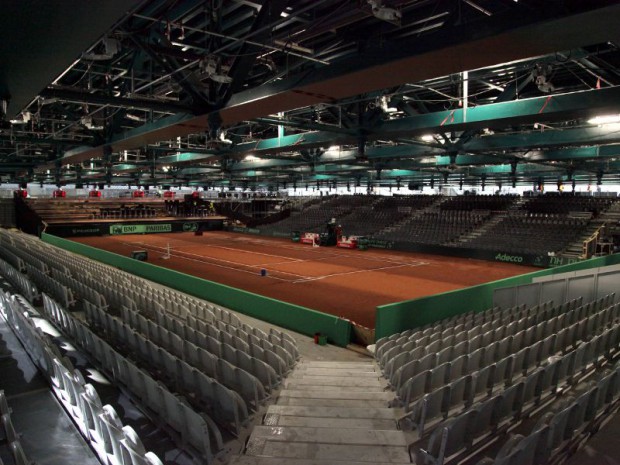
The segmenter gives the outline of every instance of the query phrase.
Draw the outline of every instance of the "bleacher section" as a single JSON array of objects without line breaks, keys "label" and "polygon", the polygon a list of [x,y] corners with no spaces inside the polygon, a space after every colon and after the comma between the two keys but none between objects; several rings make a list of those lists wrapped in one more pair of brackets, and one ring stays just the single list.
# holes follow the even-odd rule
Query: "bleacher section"
[{"label": "bleacher section", "polygon": [[375,237],[381,231],[413,215],[418,211],[428,207],[438,200],[433,196],[429,196],[417,195],[419,196],[395,197],[375,197],[375,201],[371,204],[356,208],[354,212],[341,221],[346,225],[346,233],[353,235]]},{"label": "bleacher section", "polygon": [[463,247],[492,250],[501,250],[509,253],[546,254],[550,252],[559,253],[569,244],[579,238],[585,230],[588,223],[588,219],[575,219],[555,214],[529,214],[521,212],[512,212],[481,235],[459,244]]},{"label": "bleacher section", "polygon": [[[246,325],[233,313],[169,289],[157,288],[143,280],[48,245],[31,236],[0,230],[0,271],[17,288],[25,290],[35,302],[42,298],[42,313],[149,417],[195,460],[210,464],[228,460],[229,442],[248,439],[242,456],[232,459],[232,464],[358,464],[409,463],[439,465],[463,462],[482,465],[558,464],[599,430],[620,408],[620,303],[616,295],[618,270],[594,269],[591,280],[586,271],[520,287],[496,290],[495,307],[479,313],[471,312],[377,340],[374,362],[305,361],[297,365],[299,353],[291,336],[273,329],[268,333]],[[0,294],[0,310],[48,378],[57,397],[107,465],[156,465],[162,462],[145,447],[119,410],[103,404],[94,388],[33,322],[38,313],[21,295]],[[556,301],[546,301],[541,287],[553,290]],[[599,284],[576,296],[588,280]],[[567,285],[569,279],[577,280],[576,288]],[[262,425],[251,428],[260,415]]]},{"label": "bleacher section", "polygon": [[528,198],[517,210],[511,211],[488,229],[484,230],[481,234],[459,244],[462,247],[492,250],[500,250],[510,253],[546,254],[550,252],[557,254],[561,253],[569,244],[582,237],[587,228],[590,221],[609,208],[617,202],[615,198],[603,197],[579,196],[568,194],[560,194],[552,193],[540,196]]},{"label": "bleacher section", "polygon": [[[144,280],[61,250],[28,235],[0,230],[0,272],[22,289],[36,302],[42,294],[43,312],[70,340],[99,366],[104,374],[125,390],[155,422],[164,426],[178,446],[209,464],[229,451],[228,441],[246,435],[253,416],[271,400],[271,395],[294,366],[299,356],[294,338],[272,328],[268,333],[243,323],[231,312],[172,290],[153,286]],[[130,465],[160,463],[148,459],[135,433],[123,428],[116,411],[103,407],[68,360],[59,357],[59,362],[50,361],[45,365],[48,370],[53,368],[52,383],[69,410],[76,411],[86,436],[101,439],[101,447],[118,459],[114,464]],[[11,307],[17,300],[6,297],[2,305],[14,310],[8,317],[21,320],[28,317]],[[112,439],[100,433],[104,428],[115,430]],[[136,458],[121,460],[137,451]],[[102,426],[96,423],[99,418],[106,423]],[[133,448],[127,453],[127,443]]]},{"label": "bleacher section", "polygon": [[75,200],[63,198],[55,199],[40,199],[28,198],[25,203],[44,221],[49,224],[76,222],[105,219],[125,219],[154,218],[167,216],[163,200],[157,199],[99,199]]},{"label": "bleacher section", "polygon": [[293,213],[287,218],[279,222],[265,226],[263,229],[268,232],[278,231],[287,235],[292,231],[313,232],[323,232],[326,224],[333,218],[339,220],[348,215],[353,211],[364,206],[372,202],[375,198],[371,196],[335,196],[319,203],[313,202],[297,213]]},{"label": "bleacher section", "polygon": [[334,217],[341,224],[345,235],[363,236],[379,241],[388,241],[401,248],[410,245],[453,247],[508,253],[536,255],[561,254],[567,246],[583,237],[592,221],[618,202],[615,198],[553,193],[531,197],[520,198],[515,195],[468,195],[449,197],[425,195],[382,197],[376,196],[342,196],[316,200],[284,220],[259,228],[266,234],[287,235],[293,231],[310,232],[322,232],[327,221]]},{"label": "bleacher section", "polygon": [[373,237],[378,239],[408,243],[441,245],[450,242],[471,231],[491,217],[490,212],[478,211],[441,210],[437,211],[426,211],[403,222],[396,228],[377,233]]},{"label": "bleacher section", "polygon": [[533,197],[529,200],[524,208],[530,213],[571,215],[571,213],[586,212],[596,215],[609,208],[616,200],[615,198],[574,195],[570,193],[547,193],[541,196]]},{"label": "bleacher section", "polygon": [[[160,465],[164,464],[154,453],[146,452],[135,430],[129,426],[123,426],[117,414],[110,405],[103,406],[92,385],[88,384],[67,358],[62,356],[49,337],[40,330],[35,323],[34,318],[40,315],[18,295],[7,293],[0,293],[0,313],[19,338],[32,359],[48,379],[57,397],[73,420],[79,427],[83,435],[91,444],[104,464],[127,464]],[[10,445],[16,465],[28,465],[32,463],[26,458],[18,440],[12,440]],[[6,409],[6,404],[0,397],[0,408]],[[8,425],[3,414],[3,425]],[[7,437],[15,432],[7,432]]]},{"label": "bleacher section", "polygon": [[[480,313],[467,313],[420,328],[406,331],[377,341],[375,357],[396,394],[392,404],[404,408],[399,425],[415,434],[410,446],[417,463],[437,465],[458,462],[468,456],[468,463],[493,464],[532,464],[559,463],[589,436],[597,431],[606,418],[618,411],[620,395],[620,304],[614,293],[585,303],[581,297],[561,303],[543,302],[530,306],[524,304],[509,308],[496,307]],[[512,296],[509,288],[504,293]]]}]

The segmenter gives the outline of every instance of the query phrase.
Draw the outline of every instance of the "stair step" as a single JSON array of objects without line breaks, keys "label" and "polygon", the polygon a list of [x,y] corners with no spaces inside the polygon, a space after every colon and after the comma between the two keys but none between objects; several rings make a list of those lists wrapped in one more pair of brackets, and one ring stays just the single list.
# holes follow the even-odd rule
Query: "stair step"
[{"label": "stair step", "polygon": [[357,392],[359,391],[350,392],[345,389],[335,390],[300,390],[286,389],[280,392],[279,398],[283,398],[287,397],[292,398],[319,399],[337,399],[360,400],[383,401],[389,401],[393,399],[395,395],[391,392]]},{"label": "stair step", "polygon": [[407,438],[403,431],[393,430],[353,429],[309,427],[297,427],[257,426],[253,429],[250,441],[254,440],[259,442],[263,439],[268,442],[292,442],[322,444],[357,445],[392,446],[396,446],[407,447]]},{"label": "stair step", "polygon": [[326,376],[333,377],[335,376],[348,377],[380,378],[381,374],[375,371],[356,371],[335,369],[317,368],[302,370],[295,370],[288,378],[302,378],[308,376]]},{"label": "stair step", "polygon": [[[291,465],[291,458],[275,457],[243,456],[238,456],[230,462],[230,465]],[[296,458],[293,465],[368,465],[369,461],[332,460],[326,459],[306,459]],[[407,461],[408,462],[374,462],[374,465],[411,465],[411,462]]]},{"label": "stair step", "polygon": [[290,464],[297,464],[299,459],[314,459],[325,465],[328,460],[353,461],[375,464],[383,462],[392,463],[410,463],[410,458],[406,449],[401,446],[386,446],[378,447],[366,445],[317,444],[313,443],[287,442],[268,442],[262,445],[256,445],[256,450],[248,448],[246,455],[276,456],[289,459]]},{"label": "stair step", "polygon": [[326,428],[349,429],[389,430],[397,431],[397,423],[395,419],[387,420],[367,418],[332,418],[291,416],[286,415],[266,414],[262,423],[266,426],[297,427]]},{"label": "stair step", "polygon": [[[301,391],[343,391],[343,386],[326,385],[316,384],[303,384],[299,385],[292,381],[288,381],[283,388],[287,389]],[[376,386],[345,386],[348,392],[386,392],[383,386],[378,385]]]},{"label": "stair step", "polygon": [[287,405],[270,405],[266,413],[273,414],[306,417],[339,418],[380,419],[393,419],[398,415],[394,408],[343,408],[321,407],[286,406]]},{"label": "stair step", "polygon": [[371,361],[365,362],[340,362],[318,361],[309,361],[300,363],[298,367],[299,369],[314,368],[333,368],[337,369],[348,368],[360,368],[365,369],[367,368],[374,369],[375,363]]},{"label": "stair step", "polygon": [[336,399],[297,398],[295,397],[281,397],[277,401],[278,405],[289,406],[312,407],[335,407],[358,408],[364,407],[371,408],[385,408],[389,405],[385,400]]},{"label": "stair step", "polygon": [[369,387],[383,387],[387,386],[387,381],[382,379],[377,378],[367,378],[357,379],[350,377],[345,377],[345,378],[333,376],[334,377],[326,376],[302,376],[304,377],[288,378],[287,385],[316,385],[331,386],[348,387],[352,386]]}]

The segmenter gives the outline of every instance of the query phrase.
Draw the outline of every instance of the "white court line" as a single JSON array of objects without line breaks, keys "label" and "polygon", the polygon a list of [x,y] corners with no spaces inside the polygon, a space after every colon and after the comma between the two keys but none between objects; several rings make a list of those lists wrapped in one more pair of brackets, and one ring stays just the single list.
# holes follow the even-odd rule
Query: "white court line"
[{"label": "white court line", "polygon": [[[405,267],[413,267],[429,265],[429,262],[415,261],[410,263],[396,260],[384,259],[368,257],[357,257],[349,255],[344,251],[335,253],[322,250],[309,249],[308,251],[324,256],[302,259],[296,259],[279,255],[256,252],[246,251],[234,248],[209,244],[204,244],[210,247],[218,248],[240,252],[245,252],[272,257],[290,258],[285,262],[250,265],[232,261],[185,252],[182,252],[186,255],[198,257],[200,259],[193,259],[171,253],[172,256],[210,265],[232,270],[240,271],[254,275],[254,272],[237,268],[233,266],[228,266],[215,263],[209,260],[221,262],[248,268],[261,268],[281,264],[300,263],[327,260],[338,258],[358,258],[364,260],[376,262],[389,263],[394,265],[379,268],[358,270],[347,272],[336,273],[314,277],[309,277],[304,275],[278,270],[274,270],[274,272],[299,278],[295,280],[280,278],[267,273],[267,277],[293,283],[300,283],[320,280],[331,277]],[[160,247],[142,242],[131,242],[124,245],[140,245],[147,248],[167,250],[167,247]],[[275,242],[253,239],[242,242],[247,242],[262,246],[273,246]],[[292,250],[300,250],[298,247],[291,245],[276,244],[276,247]],[[176,240],[185,246],[194,247],[197,245],[184,241]],[[226,236],[224,240],[229,239],[235,236]],[[221,240],[217,236],[215,240]],[[177,250],[182,247],[176,246]],[[175,248],[174,244],[171,249]]]},{"label": "white court line", "polygon": [[[277,258],[287,259],[291,262],[302,261],[302,260],[280,255],[266,253],[246,250],[232,247],[228,247],[205,242],[203,245],[205,246],[238,252]],[[183,247],[196,247],[198,244],[194,243],[179,240],[177,240],[183,244]],[[181,246],[176,246],[177,250],[181,248]],[[287,263],[286,261],[281,263]]]},{"label": "white court line", "polygon": [[[247,273],[254,275],[256,275],[256,272],[245,270],[231,266],[222,265],[216,263],[212,263],[209,259],[236,265],[243,267],[257,268],[257,265],[249,265],[210,257],[206,257],[201,255],[188,253],[184,253],[185,255],[178,255],[171,252],[170,256],[196,262],[202,263],[204,264]],[[166,251],[166,248],[141,243],[144,248],[156,251]],[[275,272],[300,278],[307,278],[306,276],[298,274],[275,270]],[[266,276],[275,279],[287,282],[295,282],[289,279],[279,278],[268,273]],[[125,245],[135,245],[135,243],[122,243]],[[199,258],[188,258],[186,255],[194,256]],[[172,247],[170,251],[174,251]]]},{"label": "white court line", "polygon": [[[302,250],[316,254],[324,255],[320,258],[310,259],[299,259],[299,261],[324,260],[335,257],[344,258],[351,258],[376,262],[391,263],[417,266],[422,265],[428,265],[431,263],[418,260],[415,260],[411,262],[405,262],[401,260],[384,257],[384,258],[366,256],[362,256],[360,251],[360,256],[355,256],[347,254],[347,250],[343,250],[339,252],[329,252],[322,247],[317,250],[316,248],[312,248],[304,249],[305,246],[285,245],[274,242],[257,239],[252,239],[250,240],[244,240],[241,242],[252,243],[258,245],[275,247],[290,250]],[[236,236],[225,236],[227,240]],[[338,250],[336,247],[331,249]],[[236,241],[240,239],[232,239]]]},{"label": "white court line", "polygon": [[312,277],[304,279],[300,279],[292,282],[295,283],[300,283],[312,281],[320,280],[331,277],[362,273],[367,272],[381,271],[381,270],[401,268],[406,267],[410,267],[421,266],[419,265],[415,265],[401,264],[403,265],[398,265],[382,267],[373,269],[362,270],[358,270],[346,272],[336,273],[321,276],[317,277]]},{"label": "white court line", "polygon": [[301,263],[306,262],[309,260],[296,259],[292,259],[288,261],[278,262],[273,262],[255,265],[255,266],[260,267],[288,264],[295,263]]},{"label": "white court line", "polygon": [[296,261],[297,259],[290,257],[283,256],[279,255],[265,253],[259,252],[250,251],[237,248],[228,247],[210,244],[206,244],[210,247],[218,248],[227,250],[231,250],[237,252],[241,252],[245,253],[265,256],[279,258],[288,259],[292,261]]}]

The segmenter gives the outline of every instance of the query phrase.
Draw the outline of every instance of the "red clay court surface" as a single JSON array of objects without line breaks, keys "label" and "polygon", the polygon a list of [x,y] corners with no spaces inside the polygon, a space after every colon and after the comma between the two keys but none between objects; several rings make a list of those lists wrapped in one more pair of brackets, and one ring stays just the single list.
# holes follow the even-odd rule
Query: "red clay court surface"
[{"label": "red clay court surface", "polygon": [[[215,231],[197,237],[192,233],[181,233],[73,238],[78,242],[126,256],[135,250],[148,250],[150,263],[270,297],[346,318],[373,329],[376,306],[444,292],[526,273],[539,269],[504,263],[373,249],[364,251],[343,249],[334,247],[313,247],[283,239]],[[162,259],[170,245],[170,259]],[[266,269],[267,276],[261,276],[261,269]]]}]

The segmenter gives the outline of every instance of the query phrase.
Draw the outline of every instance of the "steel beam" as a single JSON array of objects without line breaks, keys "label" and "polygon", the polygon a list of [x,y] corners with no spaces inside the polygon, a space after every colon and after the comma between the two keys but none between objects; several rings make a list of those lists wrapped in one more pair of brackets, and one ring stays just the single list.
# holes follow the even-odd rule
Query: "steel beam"
[{"label": "steel beam", "polygon": [[533,148],[564,147],[568,146],[597,145],[620,143],[620,132],[617,125],[606,125],[599,127],[589,127],[574,129],[552,130],[539,131],[533,130],[527,133],[513,134],[497,134],[473,139],[462,146],[462,150],[469,152],[480,152],[504,150],[527,150]]},{"label": "steel beam", "polygon": [[191,109],[187,106],[179,103],[142,99],[123,97],[116,97],[65,89],[53,88],[48,87],[41,92],[40,96],[46,98],[56,98],[65,102],[84,103],[98,105],[107,105],[121,108],[151,110],[166,113],[190,113]]},{"label": "steel beam", "polygon": [[[228,125],[241,121],[315,104],[329,102],[378,89],[391,87],[505,62],[509,62],[606,41],[620,19],[620,5],[613,5],[546,21],[539,21],[532,17],[506,18],[492,17],[485,25],[478,22],[455,29],[453,34],[430,34],[423,43],[416,38],[400,43],[392,49],[380,48],[314,71],[233,95],[227,104],[217,112],[223,125]],[[113,151],[129,149],[174,137],[203,131],[208,128],[209,114],[198,116],[173,119],[159,122],[158,127],[146,126],[139,131],[121,136],[112,141]],[[102,156],[104,147],[98,147],[65,159],[63,164]]]}]

